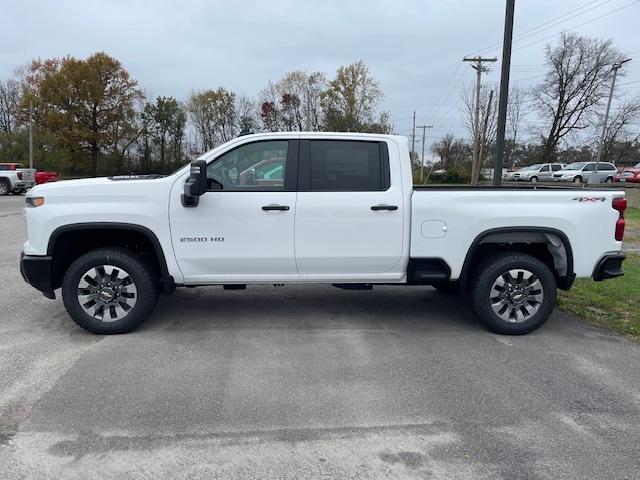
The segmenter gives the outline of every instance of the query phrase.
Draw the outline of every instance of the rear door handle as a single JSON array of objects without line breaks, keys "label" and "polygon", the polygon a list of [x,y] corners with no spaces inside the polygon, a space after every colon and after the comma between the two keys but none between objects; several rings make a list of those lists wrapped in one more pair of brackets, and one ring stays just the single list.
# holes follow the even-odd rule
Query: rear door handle
[{"label": "rear door handle", "polygon": [[371,206],[371,210],[376,211],[386,210],[393,211],[398,210],[398,206],[394,205],[389,205],[379,204],[381,205],[377,205]]},{"label": "rear door handle", "polygon": [[281,205],[277,205],[273,204],[275,205],[270,205],[262,206],[262,210],[265,211],[287,211],[291,208],[289,206]]}]

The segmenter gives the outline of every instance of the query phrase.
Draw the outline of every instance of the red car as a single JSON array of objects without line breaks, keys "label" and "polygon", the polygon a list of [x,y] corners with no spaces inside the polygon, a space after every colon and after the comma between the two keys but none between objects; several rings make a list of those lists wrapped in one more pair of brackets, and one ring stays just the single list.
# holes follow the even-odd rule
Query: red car
[{"label": "red car", "polygon": [[614,182],[621,182],[640,183],[640,162],[635,165],[636,166],[630,167],[626,167],[615,176]]}]

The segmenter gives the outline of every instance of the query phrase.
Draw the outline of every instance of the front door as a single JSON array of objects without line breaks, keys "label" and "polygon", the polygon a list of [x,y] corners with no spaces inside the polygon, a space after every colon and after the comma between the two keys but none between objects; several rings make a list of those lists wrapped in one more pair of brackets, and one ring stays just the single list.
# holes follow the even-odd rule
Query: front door
[{"label": "front door", "polygon": [[404,207],[398,160],[390,168],[387,142],[354,140],[301,140],[300,151],[299,188],[295,228],[295,244],[298,269],[302,280],[325,280],[350,282],[380,280],[398,280],[404,272],[400,261],[402,256],[404,228]]},{"label": "front door", "polygon": [[201,196],[197,208],[186,208],[181,205],[179,193],[182,188],[182,181],[174,187],[170,215],[172,238],[175,254],[186,283],[234,283],[284,281],[298,278],[294,250],[294,218],[296,206],[296,194],[298,141],[285,139],[245,143],[219,156],[208,164],[207,173],[209,190]]}]

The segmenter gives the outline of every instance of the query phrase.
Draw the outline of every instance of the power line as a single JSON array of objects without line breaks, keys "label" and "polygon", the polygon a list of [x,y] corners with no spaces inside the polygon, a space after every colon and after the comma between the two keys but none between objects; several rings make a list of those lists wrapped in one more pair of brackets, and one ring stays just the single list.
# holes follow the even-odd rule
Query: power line
[{"label": "power line", "polygon": [[[544,22],[519,34],[514,37],[514,42],[519,40],[536,34],[547,29],[572,19],[597,8],[612,0],[607,0],[584,11],[576,14],[572,18],[564,20],[561,22],[555,23],[555,22],[589,6],[603,1],[601,0],[593,0],[593,1],[569,11],[559,16]],[[475,53],[479,54],[498,49],[502,46],[502,42],[497,42]],[[542,27],[546,27],[534,33],[531,33]],[[547,27],[550,23],[554,23],[555,24]]]},{"label": "power line", "polygon": [[[634,1],[610,11],[604,13],[596,17],[584,22],[573,26],[569,29],[575,29],[598,20],[606,16],[610,15],[630,6],[639,2],[640,0],[634,0]],[[515,48],[514,51],[520,50],[537,44],[547,40],[556,37],[568,29],[566,29],[546,37],[540,39],[534,42]]]}]

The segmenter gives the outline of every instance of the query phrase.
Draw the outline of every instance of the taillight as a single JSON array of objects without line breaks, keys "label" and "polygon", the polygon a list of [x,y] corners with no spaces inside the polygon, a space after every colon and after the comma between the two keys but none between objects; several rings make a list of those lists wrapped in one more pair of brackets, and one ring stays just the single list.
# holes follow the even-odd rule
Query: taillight
[{"label": "taillight", "polygon": [[17,176],[19,180],[22,180],[22,172],[17,172]]},{"label": "taillight", "polygon": [[615,239],[622,242],[624,234],[625,226],[624,212],[627,206],[627,199],[618,197],[613,199],[612,206],[615,210],[619,212],[619,217],[616,222],[615,235]]}]

